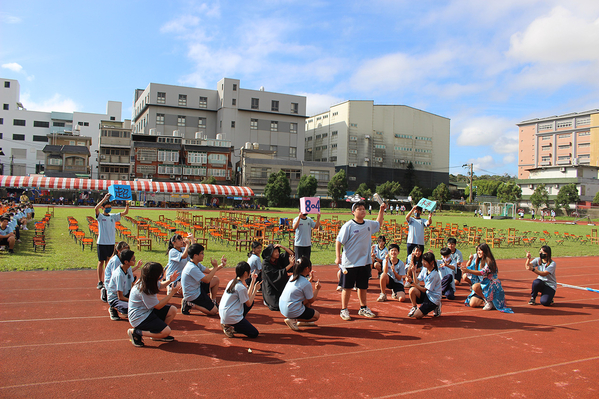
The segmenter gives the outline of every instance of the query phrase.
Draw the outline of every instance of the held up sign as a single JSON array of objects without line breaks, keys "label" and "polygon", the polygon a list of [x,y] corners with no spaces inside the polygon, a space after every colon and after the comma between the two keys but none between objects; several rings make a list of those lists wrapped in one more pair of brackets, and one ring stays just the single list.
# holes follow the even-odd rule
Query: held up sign
[{"label": "held up sign", "polygon": [[127,185],[112,185],[108,187],[108,192],[111,194],[110,201],[117,200],[132,200],[131,186]]},{"label": "held up sign", "polygon": [[320,197],[301,197],[300,200],[300,209],[301,213],[306,214],[320,214]]},{"label": "held up sign", "polygon": [[423,198],[418,202],[417,206],[419,206],[424,210],[431,212],[435,210],[437,205],[436,201],[434,201],[424,198]]}]

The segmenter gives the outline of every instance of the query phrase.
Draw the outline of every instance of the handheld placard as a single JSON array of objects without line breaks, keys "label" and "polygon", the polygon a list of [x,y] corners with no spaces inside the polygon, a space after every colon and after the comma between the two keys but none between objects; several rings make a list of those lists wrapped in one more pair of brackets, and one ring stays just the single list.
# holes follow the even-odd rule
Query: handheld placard
[{"label": "handheld placard", "polygon": [[384,201],[383,200],[378,193],[376,193],[373,195],[373,199],[379,203],[379,205],[383,205]]},{"label": "handheld placard", "polygon": [[300,200],[300,209],[301,213],[306,214],[320,214],[320,197],[301,197]]},{"label": "handheld placard", "polygon": [[112,185],[108,187],[108,191],[112,196],[108,199],[111,201],[116,200],[132,200],[131,186],[127,185]]}]

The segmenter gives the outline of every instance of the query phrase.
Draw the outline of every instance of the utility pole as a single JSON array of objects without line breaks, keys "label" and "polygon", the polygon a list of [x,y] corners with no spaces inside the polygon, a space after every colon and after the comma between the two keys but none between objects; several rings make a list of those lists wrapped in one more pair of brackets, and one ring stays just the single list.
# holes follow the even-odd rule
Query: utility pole
[{"label": "utility pole", "polygon": [[472,203],[473,186],[473,164],[471,163],[469,164],[465,164],[461,167],[468,167],[469,169],[469,197],[468,202],[471,203]]}]

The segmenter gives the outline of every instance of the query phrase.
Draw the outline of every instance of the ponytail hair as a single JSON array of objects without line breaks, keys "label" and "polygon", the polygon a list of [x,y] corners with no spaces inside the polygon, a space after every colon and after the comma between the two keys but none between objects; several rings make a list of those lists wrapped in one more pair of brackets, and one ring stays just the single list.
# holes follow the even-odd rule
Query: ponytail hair
[{"label": "ponytail hair", "polygon": [[235,270],[236,276],[234,280],[233,279],[225,291],[231,295],[234,291],[235,293],[235,288],[237,284],[241,280],[245,273],[249,273],[251,269],[249,264],[244,261],[240,261],[236,266]]},{"label": "ponytail hair", "polygon": [[298,279],[300,275],[302,275],[303,271],[307,268],[311,269],[312,267],[311,261],[306,257],[302,256],[294,265],[292,270],[293,274],[290,280],[288,280],[292,282]]},{"label": "ponytail hair", "polygon": [[252,257],[251,256],[254,252],[254,250],[263,245],[258,241],[253,241],[251,245],[251,250],[248,254],[248,257]]},{"label": "ponytail hair", "polygon": [[422,254],[422,259],[427,262],[433,264],[433,270],[438,271],[438,265],[435,258],[434,253],[430,252],[429,252]]},{"label": "ponytail hair", "polygon": [[174,248],[174,243],[175,241],[183,238],[180,234],[175,234],[169,239],[167,251],[167,255],[169,254],[170,250]]},{"label": "ponytail hair", "polygon": [[115,247],[112,256],[118,255],[119,252],[125,249],[129,249],[130,248],[129,244],[125,241],[120,241]]}]

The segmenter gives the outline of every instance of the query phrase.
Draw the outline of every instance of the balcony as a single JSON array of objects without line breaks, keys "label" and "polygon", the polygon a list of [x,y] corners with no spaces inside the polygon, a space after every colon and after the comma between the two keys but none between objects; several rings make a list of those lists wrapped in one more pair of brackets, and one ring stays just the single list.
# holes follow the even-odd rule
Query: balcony
[{"label": "balcony", "polygon": [[89,173],[88,167],[84,165],[65,165],[63,169],[65,171],[83,173]]},{"label": "balcony", "polygon": [[127,164],[127,166],[130,162],[130,158],[129,156],[119,155],[100,155],[100,160],[99,160],[101,164]]}]

